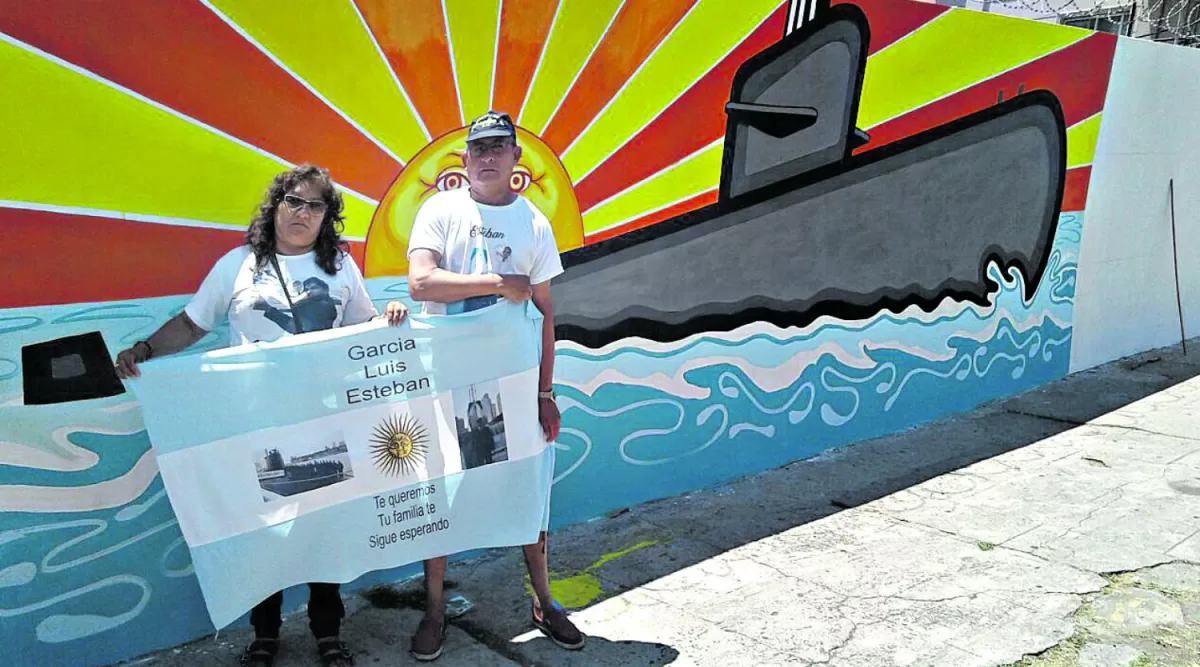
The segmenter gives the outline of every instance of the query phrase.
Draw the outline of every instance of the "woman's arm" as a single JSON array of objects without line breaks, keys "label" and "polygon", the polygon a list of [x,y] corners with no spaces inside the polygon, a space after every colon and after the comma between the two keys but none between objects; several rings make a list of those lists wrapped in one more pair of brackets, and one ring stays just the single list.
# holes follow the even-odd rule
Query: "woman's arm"
[{"label": "woman's arm", "polygon": [[181,312],[169,320],[144,341],[140,341],[118,354],[115,369],[118,377],[125,378],[141,376],[137,364],[145,361],[153,356],[157,357],[176,353],[185,349],[201,339],[207,332],[192,321],[185,312]]}]

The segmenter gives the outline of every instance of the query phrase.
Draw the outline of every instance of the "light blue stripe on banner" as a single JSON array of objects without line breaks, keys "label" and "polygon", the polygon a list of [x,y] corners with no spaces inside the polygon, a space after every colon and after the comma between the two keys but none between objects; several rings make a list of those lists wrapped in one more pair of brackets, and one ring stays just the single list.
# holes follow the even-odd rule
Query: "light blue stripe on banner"
[{"label": "light blue stripe on banner", "polygon": [[503,300],[497,305],[461,315],[411,315],[405,324],[392,328],[381,322],[287,338],[275,343],[240,346],[201,354],[161,358],[142,364],[142,377],[125,382],[140,400],[155,450],[160,455],[246,433],[297,423],[362,407],[410,399],[528,370],[539,364],[542,316],[530,302],[520,305]]},{"label": "light blue stripe on banner", "polygon": [[[554,461],[553,449],[548,447],[539,455],[481,467],[430,481],[437,490],[428,496],[403,500],[396,505],[380,509],[375,497],[362,498],[312,512],[294,520],[190,549],[192,561],[215,627],[222,629],[274,592],[309,581],[346,583],[369,571],[398,567],[424,559],[476,549],[534,543],[545,526]],[[436,504],[436,512],[381,526],[380,514],[393,515],[427,503]],[[403,531],[444,521],[439,530],[405,540],[399,539]],[[429,485],[420,484],[400,488],[382,496],[400,498],[399,494]],[[383,541],[383,547],[370,545],[372,537]]]}]

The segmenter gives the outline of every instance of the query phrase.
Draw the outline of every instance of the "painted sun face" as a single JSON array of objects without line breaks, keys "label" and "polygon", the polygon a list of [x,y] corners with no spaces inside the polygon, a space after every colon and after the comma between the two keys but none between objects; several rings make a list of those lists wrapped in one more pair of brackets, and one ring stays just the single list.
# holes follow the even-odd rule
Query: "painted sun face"
[{"label": "painted sun face", "polygon": [[[436,192],[466,187],[469,183],[463,157],[466,149],[466,127],[442,136],[417,153],[394,181],[375,212],[368,232],[364,273],[367,277],[408,275],[407,246],[413,223],[419,207]],[[551,222],[559,252],[566,251],[583,245],[583,222],[569,176],[552,150],[535,135],[518,127],[518,142],[522,149],[522,155],[513,172],[509,185],[513,191],[526,197],[544,213]]]}]

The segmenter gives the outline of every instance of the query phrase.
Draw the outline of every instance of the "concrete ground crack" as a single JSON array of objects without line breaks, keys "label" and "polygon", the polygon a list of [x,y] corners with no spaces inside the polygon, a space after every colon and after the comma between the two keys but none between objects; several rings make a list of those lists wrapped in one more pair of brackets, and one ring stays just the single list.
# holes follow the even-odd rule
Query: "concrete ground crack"
[{"label": "concrete ground crack", "polygon": [[1088,424],[1084,422],[1040,414],[1008,408],[1003,408],[1004,412],[1052,422],[1066,424],[1076,426],[1083,426]]},{"label": "concrete ground crack", "polygon": [[1092,502],[1111,494],[1115,494],[1115,497],[1092,509],[1082,518],[1060,534],[1054,537],[1044,541],[1044,543],[1056,542],[1065,538],[1073,532],[1082,527],[1085,523],[1089,521],[1099,512],[1107,509],[1124,497],[1123,489],[1131,483],[1131,482],[1116,487],[1097,496]]},{"label": "concrete ground crack", "polygon": [[1081,421],[1008,408],[1003,408],[1004,412],[1058,423],[1071,425],[1076,427],[1087,426],[1103,429],[1111,429],[1137,432],[1191,442],[1199,442],[1200,438],[1195,438],[1157,431],[1129,425],[1098,423],[1094,421]]}]

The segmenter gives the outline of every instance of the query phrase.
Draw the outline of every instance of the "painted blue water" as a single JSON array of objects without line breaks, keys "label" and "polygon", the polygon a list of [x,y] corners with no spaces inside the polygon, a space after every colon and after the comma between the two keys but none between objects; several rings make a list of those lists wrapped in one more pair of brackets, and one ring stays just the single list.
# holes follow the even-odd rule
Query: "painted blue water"
[{"label": "painted blue water", "polygon": [[[820,321],[802,330],[753,325],[734,332],[701,336],[669,345],[623,340],[598,351],[560,344],[556,366],[564,428],[559,440],[552,524],[561,527],[617,508],[694,489],[820,453],[831,447],[899,430],[1061,377],[1068,371],[1077,256],[1083,217],[1068,213],[1061,218],[1049,267],[1034,297],[1026,302],[1020,277],[989,267],[995,286],[987,307],[946,302],[932,312],[883,313],[863,322]],[[95,306],[63,306],[0,311],[0,443],[15,443],[77,464],[58,469],[0,464],[0,507],[45,492],[79,491],[74,496],[51,496],[58,510],[0,512],[0,620],[21,664],[56,665],[104,664],[212,632],[173,513],[156,475],[143,487],[129,474],[149,446],[138,409],[124,396],[66,408],[37,410],[20,406],[19,346],[64,335],[100,329],[113,352],[143,336],[184,305],[184,296]],[[371,280],[368,285],[378,304],[409,296],[402,280]],[[104,510],[87,506],[106,483],[124,500]],[[218,329],[191,351],[224,346],[228,332]],[[396,573],[377,573],[359,582],[383,580]],[[99,458],[91,466],[80,464],[87,451]]]}]

